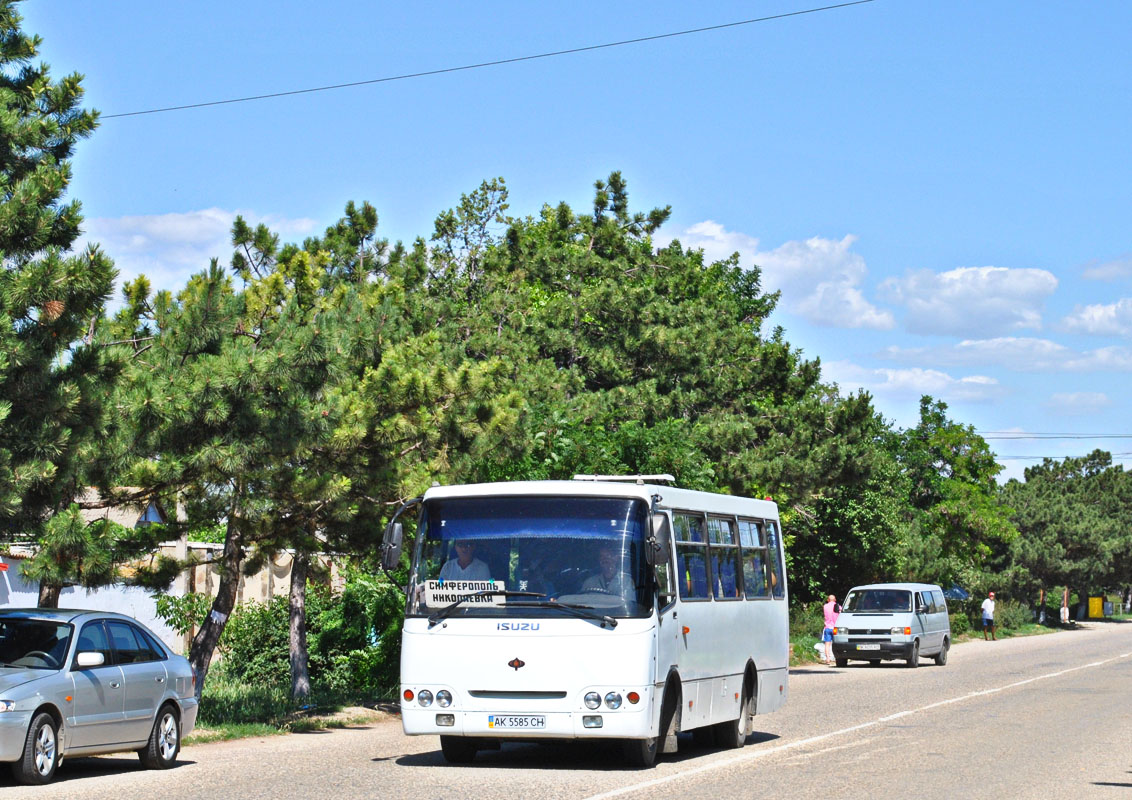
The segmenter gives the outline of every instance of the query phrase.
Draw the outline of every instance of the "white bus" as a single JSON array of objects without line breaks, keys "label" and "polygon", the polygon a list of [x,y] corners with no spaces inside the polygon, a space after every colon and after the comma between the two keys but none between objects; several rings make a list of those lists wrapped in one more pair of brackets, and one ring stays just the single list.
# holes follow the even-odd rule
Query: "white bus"
[{"label": "white bus", "polygon": [[[777,506],[773,502],[675,488],[645,481],[673,480],[668,476],[615,477],[577,476],[574,481],[544,481],[432,487],[419,501],[418,530],[413,548],[401,661],[401,711],[406,735],[439,735],[444,756],[452,763],[469,762],[479,749],[498,749],[502,740],[618,739],[630,766],[652,766],[658,752],[676,752],[678,732],[693,731],[697,742],[732,748],[744,745],[755,715],[777,710],[787,698],[788,654],[787,590]],[[386,528],[382,560],[387,569],[399,563],[403,530],[395,518]]]}]

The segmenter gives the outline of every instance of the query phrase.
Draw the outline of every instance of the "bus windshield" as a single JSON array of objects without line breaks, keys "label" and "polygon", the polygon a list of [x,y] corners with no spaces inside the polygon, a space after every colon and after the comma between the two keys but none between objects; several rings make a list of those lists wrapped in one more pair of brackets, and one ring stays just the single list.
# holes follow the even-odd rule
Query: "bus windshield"
[{"label": "bus windshield", "polygon": [[648,524],[647,505],[641,500],[628,498],[497,496],[433,499],[424,504],[413,566],[408,615],[430,615],[465,598],[448,616],[562,616],[559,604],[591,609],[612,617],[636,617],[651,614],[653,587],[644,557],[644,539]]}]

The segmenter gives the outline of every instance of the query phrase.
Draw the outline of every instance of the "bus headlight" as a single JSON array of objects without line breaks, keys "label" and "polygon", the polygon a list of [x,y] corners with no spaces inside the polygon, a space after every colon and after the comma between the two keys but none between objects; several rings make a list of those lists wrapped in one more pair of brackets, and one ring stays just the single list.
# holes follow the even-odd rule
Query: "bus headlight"
[{"label": "bus headlight", "polygon": [[433,701],[433,695],[431,691],[427,690],[422,690],[417,694],[418,703],[423,707],[427,707],[431,705]]},{"label": "bus headlight", "polygon": [[596,692],[588,692],[584,698],[584,703],[586,707],[592,710],[600,707],[601,703],[601,696]]},{"label": "bus headlight", "polygon": [[622,696],[616,692],[608,692],[604,698],[606,706],[611,709],[616,709],[620,707],[622,703]]},{"label": "bus headlight", "polygon": [[443,708],[448,708],[452,702],[452,697],[450,692],[446,690],[439,690],[436,695],[436,701],[438,705]]}]

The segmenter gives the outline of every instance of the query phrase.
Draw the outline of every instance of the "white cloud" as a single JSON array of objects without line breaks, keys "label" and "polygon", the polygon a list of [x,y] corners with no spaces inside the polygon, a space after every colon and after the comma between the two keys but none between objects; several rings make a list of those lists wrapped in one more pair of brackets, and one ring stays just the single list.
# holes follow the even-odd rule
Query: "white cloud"
[{"label": "white cloud", "polygon": [[900,363],[933,364],[950,366],[995,367],[1016,372],[1121,372],[1132,371],[1132,349],[1121,347],[1110,347],[1080,352],[1047,339],[1019,337],[1000,337],[981,340],[965,340],[953,345],[930,348],[906,348],[891,346],[878,353],[878,357]]},{"label": "white cloud", "polygon": [[1083,277],[1090,280],[1115,281],[1132,277],[1132,253],[1113,260],[1102,263],[1095,263],[1083,269]]},{"label": "white cloud", "polygon": [[1095,392],[1076,392],[1074,393],[1056,393],[1052,395],[1046,405],[1050,410],[1060,415],[1084,416],[1094,414],[1106,409],[1112,405],[1112,401],[1105,393]]},{"label": "white cloud", "polygon": [[815,237],[802,241],[790,241],[770,251],[760,250],[758,239],[741,233],[728,231],[720,224],[710,220],[692,225],[678,237],[683,245],[702,249],[709,261],[723,260],[738,251],[743,266],[756,264],[761,268],[762,286],[766,291],[782,291],[782,308],[800,315],[815,324],[843,328],[891,329],[895,323],[891,313],[870,303],[859,288],[868,273],[864,258],[850,250],[857,237],[846,236],[839,240]]},{"label": "white cloud", "polygon": [[207,268],[212,257],[216,257],[225,266],[229,263],[232,251],[230,229],[238,212],[252,225],[264,223],[284,240],[302,238],[314,231],[316,223],[309,219],[289,219],[267,216],[245,211],[234,211],[212,208],[192,212],[112,218],[85,219],[83,235],[76,244],[76,250],[96,242],[114,260],[119,272],[118,287],[142,273],[146,274],[155,289],[176,290],[184,286],[189,277]]},{"label": "white cloud", "polygon": [[973,375],[956,378],[942,371],[915,367],[906,369],[868,368],[845,361],[823,362],[823,378],[836,382],[844,393],[860,388],[865,389],[875,396],[895,400],[917,399],[924,394],[949,402],[987,402],[1000,398],[1005,394],[1005,390],[994,377],[982,375]]},{"label": "white cloud", "polygon": [[1127,336],[1132,334],[1132,298],[1123,298],[1112,304],[1099,304],[1076,307],[1073,312],[1062,320],[1063,327],[1070,332],[1097,335],[1110,335]]},{"label": "white cloud", "polygon": [[996,267],[964,267],[940,273],[923,270],[906,274],[903,278],[889,278],[882,283],[880,289],[885,298],[906,308],[906,327],[911,333],[971,336],[988,336],[1020,330],[1041,328],[1041,307],[1044,300],[1056,290],[1058,282],[1053,273],[1038,269],[1012,269]]}]

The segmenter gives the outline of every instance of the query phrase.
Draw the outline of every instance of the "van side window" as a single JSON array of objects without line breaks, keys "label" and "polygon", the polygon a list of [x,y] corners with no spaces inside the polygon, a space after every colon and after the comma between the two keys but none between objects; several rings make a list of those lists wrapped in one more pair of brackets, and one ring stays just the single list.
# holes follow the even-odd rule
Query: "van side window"
[{"label": "van side window", "polygon": [[932,593],[937,612],[948,613],[948,611],[945,598],[941,590],[933,590]]}]

